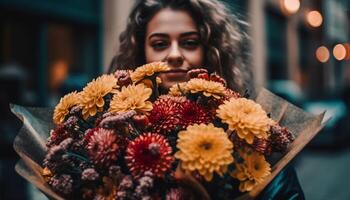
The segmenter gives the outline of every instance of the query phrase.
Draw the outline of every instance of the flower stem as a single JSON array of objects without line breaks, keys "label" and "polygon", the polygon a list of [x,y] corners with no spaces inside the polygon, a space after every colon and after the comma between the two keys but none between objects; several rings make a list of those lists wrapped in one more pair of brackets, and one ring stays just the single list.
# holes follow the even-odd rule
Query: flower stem
[{"label": "flower stem", "polygon": [[71,152],[67,152],[66,154],[71,157],[74,157],[80,160],[87,162],[89,162],[89,159],[85,157],[75,153]]},{"label": "flower stem", "polygon": [[128,119],[128,122],[132,127],[136,133],[136,135],[141,135],[141,132],[132,120],[133,119]]},{"label": "flower stem", "polygon": [[152,100],[155,101],[159,96],[158,84],[156,80],[156,76],[155,75],[151,77],[152,85],[152,89],[153,91],[152,96]]}]

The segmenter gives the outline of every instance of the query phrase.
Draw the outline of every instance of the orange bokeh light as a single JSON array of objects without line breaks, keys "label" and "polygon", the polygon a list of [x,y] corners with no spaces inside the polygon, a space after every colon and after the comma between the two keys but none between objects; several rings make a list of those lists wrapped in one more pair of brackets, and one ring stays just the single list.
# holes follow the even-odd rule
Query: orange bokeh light
[{"label": "orange bokeh light", "polygon": [[323,63],[327,62],[329,59],[330,55],[329,50],[324,46],[319,47],[316,51],[316,56],[317,60],[318,60]]},{"label": "orange bokeh light", "polygon": [[347,51],[346,47],[342,44],[337,44],[333,49],[333,56],[338,60],[342,60],[346,58]]},{"label": "orange bokeh light", "polygon": [[323,19],[323,18],[320,12],[313,10],[315,11],[312,11],[308,12],[306,18],[308,23],[313,27],[318,27],[322,25]]},{"label": "orange bokeh light", "polygon": [[289,14],[293,14],[297,12],[299,10],[300,6],[300,0],[281,0],[283,1],[282,4],[283,10],[284,10]]},{"label": "orange bokeh light", "polygon": [[50,66],[50,80],[49,78],[50,84],[50,88],[55,89],[59,88],[64,81],[67,77],[68,75],[69,67],[67,62],[63,60],[59,60],[55,62]]}]

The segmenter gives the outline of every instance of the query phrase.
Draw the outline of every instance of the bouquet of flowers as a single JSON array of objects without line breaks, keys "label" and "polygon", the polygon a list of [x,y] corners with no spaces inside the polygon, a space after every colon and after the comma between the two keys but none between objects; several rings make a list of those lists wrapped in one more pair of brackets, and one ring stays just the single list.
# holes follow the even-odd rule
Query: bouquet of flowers
[{"label": "bouquet of flowers", "polygon": [[[238,93],[226,87],[225,80],[215,74],[210,74],[204,69],[195,69],[188,72],[191,80],[173,86],[166,95],[159,95],[160,74],[170,69],[166,64],[159,62],[144,65],[133,71],[118,70],[113,74],[103,75],[88,83],[82,91],[69,93],[62,98],[52,113],[41,109],[28,109],[14,105],[11,110],[23,119],[24,126],[14,145],[22,160],[17,166],[17,171],[33,183],[51,198],[62,199],[122,199],[126,200],[143,199],[164,199],[168,200],[187,199],[232,199],[238,197],[239,192],[248,192],[244,197],[255,197],[268,183],[322,127],[321,121],[324,115],[314,116],[306,113],[264,90],[255,101],[242,96]],[[53,125],[50,119],[51,113],[53,117]],[[49,137],[44,141],[49,132]]]}]

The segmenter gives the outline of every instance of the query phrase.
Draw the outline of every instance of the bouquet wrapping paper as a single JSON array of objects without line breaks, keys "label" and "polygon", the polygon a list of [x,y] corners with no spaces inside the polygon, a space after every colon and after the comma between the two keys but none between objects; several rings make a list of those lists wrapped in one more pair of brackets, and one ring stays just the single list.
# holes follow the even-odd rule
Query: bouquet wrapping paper
[{"label": "bouquet wrapping paper", "polygon": [[[23,126],[14,141],[14,149],[22,159],[17,164],[15,169],[19,174],[34,185],[48,197],[52,199],[64,199],[60,195],[53,191],[47,183],[42,175],[42,169],[41,164],[47,151],[45,142],[49,135],[50,131],[54,126],[52,119],[53,109],[45,108],[34,108],[24,107],[17,105],[11,105],[12,112],[23,122]],[[274,159],[272,166],[271,174],[260,184],[256,186],[253,190],[242,195],[236,199],[254,199],[273,179],[306,145],[325,125],[323,121],[324,113],[317,115],[310,114],[284,100],[267,90],[262,88],[255,99],[271,117],[273,120],[278,121],[280,125],[288,128],[296,138],[285,153],[273,155]],[[183,179],[183,183],[197,194],[197,198],[204,199],[210,199],[204,188],[189,175],[180,170],[176,170],[176,175]]]}]

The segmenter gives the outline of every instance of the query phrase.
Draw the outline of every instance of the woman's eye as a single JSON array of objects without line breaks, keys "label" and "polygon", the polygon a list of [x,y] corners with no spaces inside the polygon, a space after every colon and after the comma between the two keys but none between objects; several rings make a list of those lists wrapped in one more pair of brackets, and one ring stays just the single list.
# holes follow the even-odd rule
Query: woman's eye
[{"label": "woman's eye", "polygon": [[198,40],[186,40],[181,43],[184,48],[186,48],[193,49],[198,47],[200,43],[199,42]]},{"label": "woman's eye", "polygon": [[161,50],[167,47],[167,43],[164,41],[158,41],[160,42],[155,42],[150,45],[154,48],[153,49],[157,50]]}]

